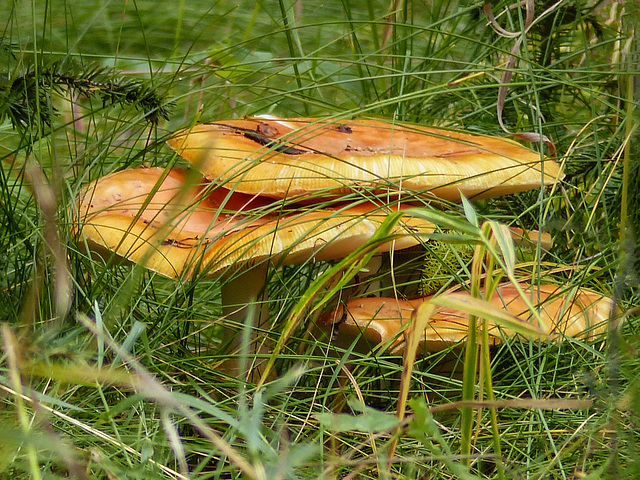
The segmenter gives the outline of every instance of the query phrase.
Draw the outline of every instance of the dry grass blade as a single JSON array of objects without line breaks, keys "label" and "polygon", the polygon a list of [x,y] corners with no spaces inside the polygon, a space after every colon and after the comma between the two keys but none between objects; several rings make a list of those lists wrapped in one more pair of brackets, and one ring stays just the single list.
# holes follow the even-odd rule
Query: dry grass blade
[{"label": "dry grass blade", "polygon": [[[435,305],[427,302],[416,309],[412,317],[411,326],[408,333],[408,344],[404,354],[401,381],[396,413],[399,420],[404,421],[409,395],[416,355],[423,332],[425,331],[431,316],[435,310]],[[399,426],[396,436],[392,441],[388,453],[388,459],[390,462],[395,455],[399,435],[401,431]]]},{"label": "dry grass blade", "polygon": [[73,282],[69,268],[67,252],[60,238],[57,222],[57,211],[58,205],[55,193],[43,174],[41,166],[32,161],[27,164],[25,174],[30,183],[41,213],[44,226],[44,237],[47,250],[44,255],[45,259],[51,256],[54,273],[54,297],[53,297],[55,316],[61,320],[65,318],[71,307],[73,298]]},{"label": "dry grass blade", "polygon": [[[19,342],[8,324],[3,324],[0,331],[2,335],[3,344],[3,348],[8,361],[10,379],[13,389],[16,393],[15,397],[18,420],[22,432],[27,436],[33,432],[30,419],[29,419],[23,397],[23,390],[20,366]],[[29,462],[30,472],[34,480],[40,480],[42,477],[40,472],[38,456],[37,452],[33,444],[29,443],[25,446]]]},{"label": "dry grass blade", "polygon": [[[535,19],[534,14],[535,1],[531,0],[525,0],[512,6],[518,8],[521,4],[525,4],[526,10],[526,16],[524,20],[523,29],[519,32],[509,32],[500,26],[494,16],[490,1],[483,4],[483,11],[496,31],[500,34],[508,38],[515,38],[517,39],[512,48],[500,82],[497,99],[497,116],[498,122],[503,131],[513,136],[518,139],[536,143],[543,143],[547,146],[552,157],[556,156],[556,149],[555,145],[547,136],[540,133],[532,132],[524,132],[512,133],[505,125],[503,119],[503,114],[504,106],[512,77],[514,68],[525,36],[533,24]],[[555,5],[547,9],[541,16],[551,13],[555,8],[559,7],[561,2],[557,2]]]},{"label": "dry grass blade", "polygon": [[445,405],[433,405],[428,408],[433,413],[440,412],[453,411],[461,408],[470,407],[475,409],[484,408],[506,408],[527,409],[560,410],[587,409],[593,406],[594,402],[593,399],[555,399],[551,398],[543,399],[535,399],[492,400],[455,401]]}]

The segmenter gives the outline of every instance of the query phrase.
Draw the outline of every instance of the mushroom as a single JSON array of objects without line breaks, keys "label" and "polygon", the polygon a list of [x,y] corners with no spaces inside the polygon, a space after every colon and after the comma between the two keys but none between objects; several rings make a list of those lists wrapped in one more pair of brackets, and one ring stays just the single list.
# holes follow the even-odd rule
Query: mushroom
[{"label": "mushroom", "polygon": [[[357,351],[368,352],[374,345],[385,344],[393,355],[400,353],[405,349],[405,340],[402,334],[409,322],[414,311],[419,305],[433,297],[427,297],[409,300],[401,300],[393,298],[371,297],[350,300],[345,306],[339,306],[322,316],[317,323],[321,330],[340,346],[347,347],[357,340]],[[606,331],[608,318],[614,306],[613,299],[581,287],[574,292],[553,284],[524,287],[524,293],[533,303],[542,319],[541,329],[546,325],[546,333],[555,338],[566,336],[592,340]],[[464,341],[468,333],[469,315],[453,308],[439,308],[430,318],[421,343],[421,351],[439,351]],[[494,307],[503,309],[524,321],[534,322],[524,300],[512,284],[500,284],[489,301]],[[488,321],[489,340],[492,345],[500,344],[504,337],[516,335],[513,331]],[[470,293],[455,293],[462,300],[470,297]]]},{"label": "mushroom", "polygon": [[[370,239],[392,210],[369,203],[348,205],[338,204],[330,208],[297,208],[288,212],[286,206],[260,198],[229,191],[220,187],[212,189],[207,182],[200,181],[189,185],[186,170],[174,169],[167,172],[161,168],[140,168],[121,171],[101,178],[87,187],[81,195],[78,207],[84,240],[95,250],[106,249],[165,276],[173,278],[192,277],[200,272],[212,277],[226,269],[258,265],[266,261],[283,265],[298,264],[310,259],[317,261],[342,258]],[[416,233],[429,233],[434,230],[431,222],[408,216],[393,229],[393,241],[379,247],[381,251],[393,248],[401,249],[418,244]]]},{"label": "mushroom", "polygon": [[342,123],[330,119],[257,117],[238,120],[228,120],[198,125],[178,132],[167,142],[177,153],[188,160],[209,180],[231,184],[236,191],[275,198],[310,196],[310,191],[336,195],[355,190],[373,190],[377,192],[425,192],[445,200],[459,200],[461,193],[469,198],[483,198],[519,192],[552,184],[563,178],[559,165],[551,159],[541,159],[540,154],[525,148],[516,142],[504,138],[479,135],[452,130],[374,120],[353,120]]},{"label": "mushroom", "polygon": [[[214,188],[198,174],[194,182],[192,173],[178,169],[138,168],[126,170],[102,177],[85,188],[78,200],[79,229],[89,249],[98,253],[111,252],[169,278],[191,278],[197,275],[215,276],[225,274],[234,280],[222,283],[222,299],[226,316],[241,324],[247,315],[246,306],[253,304],[263,290],[268,264],[287,265],[301,263],[308,260],[329,260],[343,257],[368,241],[388,216],[389,211],[373,204],[337,205],[331,208],[297,208],[290,211],[280,202],[229,191],[221,187]],[[418,243],[416,233],[433,232],[432,223],[416,218],[408,217],[394,226],[391,241],[380,246],[381,251],[393,248],[404,248]],[[265,308],[258,308],[258,324],[265,320]]]}]

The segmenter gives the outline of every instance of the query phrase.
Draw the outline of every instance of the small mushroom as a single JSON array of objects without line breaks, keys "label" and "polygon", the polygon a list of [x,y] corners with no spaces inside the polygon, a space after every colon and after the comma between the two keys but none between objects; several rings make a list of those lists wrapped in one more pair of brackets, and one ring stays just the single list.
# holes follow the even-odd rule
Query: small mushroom
[{"label": "small mushroom", "polygon": [[[339,306],[322,316],[317,325],[340,346],[347,347],[355,341],[359,342],[357,349],[362,352],[370,351],[373,346],[385,343],[393,354],[401,353],[405,346],[404,332],[416,307],[433,297],[405,300],[377,297],[352,299],[344,306]],[[612,299],[582,287],[574,292],[556,285],[544,284],[525,288],[524,292],[536,308],[549,334],[587,339],[595,338],[606,331],[608,318],[614,306]],[[421,343],[422,351],[439,351],[463,341],[468,333],[469,315],[453,308],[439,308],[431,317]],[[493,306],[503,309],[524,321],[533,321],[525,302],[513,285],[503,284],[498,286],[490,301]],[[489,321],[488,328],[491,345],[502,343],[504,337],[516,335],[513,331]],[[455,293],[462,299],[470,297],[469,293]]]},{"label": "small mushroom", "polygon": [[518,227],[509,227],[512,238],[517,246],[533,248],[538,244],[540,244],[540,248],[544,251],[548,251],[552,249],[553,245],[553,240],[550,234],[546,232],[540,232],[536,230],[532,230],[526,231]]},{"label": "small mushroom", "polygon": [[470,198],[490,197],[519,192],[552,184],[563,178],[559,165],[551,159],[541,159],[540,154],[525,148],[516,142],[504,138],[478,135],[452,130],[374,120],[352,120],[342,124],[331,119],[258,117],[238,120],[228,120],[202,124],[178,132],[167,142],[180,155],[188,160],[206,177],[213,181],[229,182],[236,191],[275,198],[309,196],[321,190],[324,195],[371,189],[380,192],[426,192],[442,199],[458,201],[461,193]]}]

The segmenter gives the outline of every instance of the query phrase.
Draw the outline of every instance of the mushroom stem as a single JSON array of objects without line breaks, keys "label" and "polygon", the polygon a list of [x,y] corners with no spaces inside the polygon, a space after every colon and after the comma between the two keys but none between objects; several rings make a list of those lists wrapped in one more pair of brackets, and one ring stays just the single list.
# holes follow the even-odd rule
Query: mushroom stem
[{"label": "mushroom stem", "polygon": [[400,251],[392,250],[383,254],[383,262],[381,270],[379,296],[382,297],[394,297],[398,294],[404,297],[413,297],[417,295],[417,289],[420,279],[421,271],[424,266],[424,260],[426,253],[425,247],[421,245],[417,245]]},{"label": "mushroom stem", "polygon": [[[260,332],[264,331],[269,319],[268,298],[266,283],[268,264],[264,262],[245,271],[234,272],[231,278],[224,279],[221,290],[224,320],[224,327],[223,338],[228,341],[228,350],[230,357],[224,364],[223,368],[226,373],[235,377],[245,376],[247,381],[252,381],[260,377],[261,370],[258,365],[264,362],[253,355],[269,352],[268,343],[261,338]],[[243,329],[249,329],[248,334],[243,335]]]},{"label": "mushroom stem", "polygon": [[382,266],[382,253],[379,253],[372,256],[363,269],[361,269],[357,276],[358,280],[358,290],[363,294],[372,294],[378,296],[380,295],[381,283],[378,274]]}]

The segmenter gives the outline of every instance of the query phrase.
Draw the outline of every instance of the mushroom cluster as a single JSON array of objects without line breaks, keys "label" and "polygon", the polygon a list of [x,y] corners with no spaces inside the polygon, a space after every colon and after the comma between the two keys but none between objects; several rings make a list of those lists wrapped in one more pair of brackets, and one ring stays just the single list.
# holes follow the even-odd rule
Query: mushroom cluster
[{"label": "mushroom cluster", "polygon": [[[287,119],[266,116],[201,124],[178,132],[167,142],[178,154],[189,161],[195,170],[144,168],[126,170],[102,177],[85,187],[78,200],[78,222],[83,244],[96,253],[114,254],[171,278],[226,275],[237,280],[223,283],[225,314],[241,323],[247,314],[245,306],[253,303],[263,291],[267,266],[301,263],[310,260],[330,260],[342,258],[371,239],[390,213],[403,211],[415,199],[458,201],[462,195],[468,198],[482,198],[514,193],[555,183],[564,177],[558,163],[507,139],[443,129],[375,120],[334,121],[329,119],[299,118]],[[401,216],[386,241],[377,246],[379,251],[398,250],[420,244],[420,236],[434,232],[434,224],[412,216]]]}]

